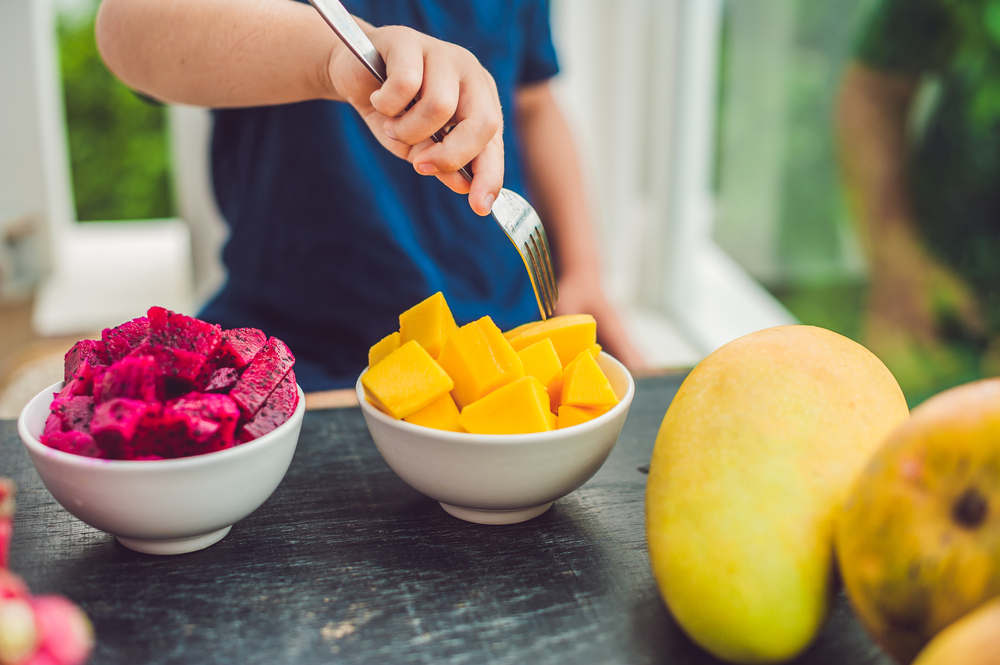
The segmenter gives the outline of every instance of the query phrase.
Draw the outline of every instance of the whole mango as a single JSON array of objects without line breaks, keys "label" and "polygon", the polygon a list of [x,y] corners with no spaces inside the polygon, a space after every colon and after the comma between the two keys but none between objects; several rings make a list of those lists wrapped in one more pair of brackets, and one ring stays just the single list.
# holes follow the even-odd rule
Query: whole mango
[{"label": "whole mango", "polygon": [[646,491],[646,529],[652,567],[659,589],[675,620],[693,640],[715,656],[734,663],[779,663],[793,658],[811,643],[827,614],[833,586],[834,517],[857,473],[887,434],[909,416],[905,399],[893,376],[875,356],[858,344],[829,330],[809,326],[783,326],[752,333],[723,346],[701,361],[684,381],[665,415],[655,444]]},{"label": "whole mango", "polygon": [[989,379],[956,387],[936,395],[913,410],[912,418],[890,436],[856,481],[838,521],[836,548],[845,585],[858,615],[875,640],[900,662],[909,663],[934,635],[987,600],[1000,594],[1000,379]]},{"label": "whole mango", "polygon": [[1000,662],[1000,597],[979,607],[942,630],[919,654],[913,665],[995,665]]}]

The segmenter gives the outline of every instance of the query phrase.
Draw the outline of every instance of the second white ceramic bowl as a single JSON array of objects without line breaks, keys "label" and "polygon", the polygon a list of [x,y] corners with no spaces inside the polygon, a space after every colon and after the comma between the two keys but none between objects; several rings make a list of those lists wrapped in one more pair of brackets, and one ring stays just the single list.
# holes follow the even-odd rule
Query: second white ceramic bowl
[{"label": "second white ceramic bowl", "polygon": [[208,547],[226,536],[234,523],[249,515],[267,500],[283,479],[296,449],[305,409],[305,397],[300,387],[298,406],[290,419],[274,430],[254,440],[229,449],[185,458],[139,461],[98,459],[66,453],[49,447],[39,441],[53,396],[63,387],[61,382],[41,392],[22,410],[18,422],[19,434],[42,481],[55,498],[66,510],[85,523],[113,535],[125,546],[141,552],[156,554],[179,554]]},{"label": "second white ceramic bowl", "polygon": [[620,401],[607,413],[587,423],[549,432],[512,435],[486,435],[441,431],[394,419],[370,405],[365,398],[360,376],[356,386],[357,396],[373,440],[386,462],[401,479],[418,491],[438,501],[447,512],[460,519],[483,524],[506,524],[524,521],[544,513],[555,501],[580,487],[598,471],[610,454],[622,430],[635,390],[633,379],[625,366],[603,351],[597,360]]}]

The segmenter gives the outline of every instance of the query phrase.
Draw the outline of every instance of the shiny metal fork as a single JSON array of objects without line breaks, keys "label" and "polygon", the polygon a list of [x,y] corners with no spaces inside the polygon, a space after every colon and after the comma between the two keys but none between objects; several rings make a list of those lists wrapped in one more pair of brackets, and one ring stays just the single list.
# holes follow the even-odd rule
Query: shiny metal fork
[{"label": "shiny metal fork", "polygon": [[[491,214],[517,249],[527,270],[543,320],[553,315],[558,294],[551,252],[541,220],[535,211],[525,199],[513,191],[503,188],[492,207]],[[380,83],[384,83],[386,78],[385,64],[381,56],[353,18],[339,0],[309,0],[340,38]],[[431,137],[437,142],[444,141],[444,132],[438,131]],[[459,170],[470,183],[472,176],[467,167]]]}]

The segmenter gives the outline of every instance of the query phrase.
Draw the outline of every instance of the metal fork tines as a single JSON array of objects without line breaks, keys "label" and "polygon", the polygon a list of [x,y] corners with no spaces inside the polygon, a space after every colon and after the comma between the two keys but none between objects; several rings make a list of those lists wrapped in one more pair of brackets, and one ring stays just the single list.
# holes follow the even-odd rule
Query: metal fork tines
[{"label": "metal fork tines", "polygon": [[[558,295],[550,248],[540,218],[527,201],[517,194],[507,189],[502,189],[492,208],[492,215],[514,244],[526,267],[543,320],[553,315]],[[339,0],[309,0],[334,31],[380,83],[384,83],[386,76],[384,60]],[[444,133],[440,131],[431,136],[436,142],[444,141]],[[467,180],[472,181],[472,174],[464,167],[460,171]]]},{"label": "metal fork tines", "polygon": [[501,189],[500,196],[493,204],[492,215],[517,249],[526,267],[543,320],[554,315],[555,305],[558,295],[554,269],[547,237],[539,217],[526,200],[511,190]]}]

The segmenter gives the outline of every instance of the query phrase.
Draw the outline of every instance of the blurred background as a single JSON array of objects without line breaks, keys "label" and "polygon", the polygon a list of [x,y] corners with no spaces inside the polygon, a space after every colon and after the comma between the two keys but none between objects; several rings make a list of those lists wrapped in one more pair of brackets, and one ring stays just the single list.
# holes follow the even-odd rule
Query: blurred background
[{"label": "blurred background", "polygon": [[[854,138],[886,82],[906,131],[872,125],[907,156],[920,137],[912,132],[913,117],[935,110],[922,100],[941,87],[941,62],[901,65],[892,55],[866,62],[859,90],[873,94],[854,104],[844,90],[852,67],[882,44],[873,28],[891,3],[850,0],[552,0],[553,29],[563,68],[558,85],[560,100],[579,140],[602,237],[607,287],[621,307],[640,348],[655,367],[689,367],[723,343],[753,330],[795,321],[826,327],[867,345],[893,370],[912,406],[946,387],[994,373],[989,317],[978,310],[976,300],[994,297],[988,279],[967,285],[963,271],[924,246],[897,271],[880,251],[879,189],[865,177],[886,176],[878,142]],[[74,341],[143,313],[152,303],[193,314],[225,278],[216,258],[226,235],[210,194],[206,144],[211,122],[204,109],[154,106],[127,90],[106,71],[97,53],[92,32],[97,0],[4,0],[0,5],[0,353],[0,417],[14,417],[28,397],[61,377],[62,355]],[[989,34],[976,54],[981,69],[994,60]],[[966,0],[973,19],[996,4],[987,0]],[[904,195],[901,217],[914,216]],[[894,68],[881,80],[879,66]],[[913,283],[902,291],[900,275]]]}]

